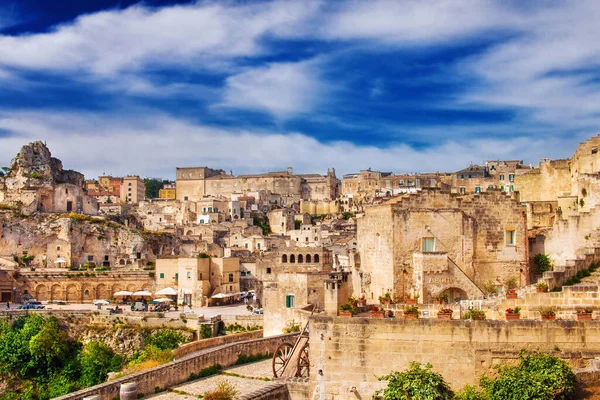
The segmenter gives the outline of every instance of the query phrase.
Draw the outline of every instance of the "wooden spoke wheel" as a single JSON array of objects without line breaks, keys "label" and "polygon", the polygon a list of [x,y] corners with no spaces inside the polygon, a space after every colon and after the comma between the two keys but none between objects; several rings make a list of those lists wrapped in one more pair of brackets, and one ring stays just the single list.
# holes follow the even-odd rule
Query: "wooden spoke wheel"
[{"label": "wooden spoke wheel", "polygon": [[309,343],[307,342],[302,348],[298,359],[296,376],[301,377],[309,377],[310,366],[309,357]]},{"label": "wooden spoke wheel", "polygon": [[273,372],[275,378],[280,377],[287,361],[291,357],[292,353],[293,345],[289,343],[283,343],[279,345],[274,353],[272,362]]}]

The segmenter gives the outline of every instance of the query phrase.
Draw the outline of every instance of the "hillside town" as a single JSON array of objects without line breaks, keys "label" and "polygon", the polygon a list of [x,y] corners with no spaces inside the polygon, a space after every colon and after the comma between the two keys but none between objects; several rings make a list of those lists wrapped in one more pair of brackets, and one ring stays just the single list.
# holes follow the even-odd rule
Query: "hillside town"
[{"label": "hillside town", "polygon": [[[600,260],[600,152],[600,135],[581,143],[569,160],[542,159],[537,167],[515,160],[492,160],[449,173],[398,174],[365,169],[338,179],[334,167],[322,174],[295,174],[293,169],[240,176],[210,167],[176,168],[176,182],[164,184],[154,199],[146,197],[144,180],[136,175],[87,179],[77,171],[65,170],[43,141],[24,145],[0,178],[0,287],[2,305],[37,304],[52,306],[117,302],[129,312],[149,311],[146,299],[139,311],[134,300],[136,293],[170,294],[166,310],[219,307],[244,304],[243,313],[260,318],[264,337],[277,337],[291,327],[311,324],[310,339],[319,342],[306,350],[306,372],[289,374],[306,377],[309,391],[342,397],[339,387],[349,386],[370,394],[379,387],[369,376],[371,370],[382,373],[373,343],[385,344],[376,337],[401,338],[401,331],[374,323],[369,334],[354,333],[342,340],[340,336],[359,327],[347,323],[364,318],[402,319],[417,311],[421,320],[437,319],[441,303],[452,320],[479,313],[489,320],[508,320],[503,310],[518,307],[520,318],[536,320],[543,305],[554,306],[552,315],[573,321],[582,307],[593,312],[600,307],[597,280],[579,284],[574,280]],[[460,368],[439,356],[434,357],[450,374],[452,385],[472,384],[472,376],[489,368],[495,357],[475,355],[478,365]],[[365,368],[350,375],[333,372],[355,365],[321,340],[324,336],[335,337],[344,348],[364,342],[360,357]],[[600,355],[600,349],[586,341],[586,353],[575,357],[580,364]],[[392,344],[388,354],[396,354],[395,365],[407,358]],[[530,345],[540,349],[553,343],[534,339]],[[432,359],[418,350],[413,356],[428,362]],[[331,370],[326,381],[313,372]]]}]

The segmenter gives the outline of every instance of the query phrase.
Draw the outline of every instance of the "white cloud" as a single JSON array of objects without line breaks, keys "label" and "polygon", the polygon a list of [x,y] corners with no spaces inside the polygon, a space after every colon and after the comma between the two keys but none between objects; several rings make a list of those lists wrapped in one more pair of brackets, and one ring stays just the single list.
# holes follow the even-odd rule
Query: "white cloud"
[{"label": "white cloud", "polygon": [[325,93],[325,86],[318,77],[318,62],[313,61],[293,63],[273,63],[263,67],[253,68],[227,78],[222,106],[241,108],[267,112],[278,117],[288,117],[295,114],[309,112],[320,102],[324,101]]},{"label": "white cloud", "polygon": [[7,116],[0,116],[0,129],[10,133],[9,137],[0,137],[0,165],[7,165],[22,145],[34,140],[45,140],[53,155],[61,159],[66,168],[80,170],[89,178],[105,172],[116,175],[135,174],[146,176],[174,177],[175,167],[206,165],[227,170],[232,169],[235,174],[282,169],[292,165],[296,172],[324,173],[329,167],[335,167],[339,176],[363,168],[410,172],[455,171],[473,162],[489,159],[523,159],[527,162],[551,155],[558,157],[570,157],[577,144],[574,138],[520,138],[492,139],[485,137],[458,141],[446,140],[426,149],[418,150],[401,144],[383,148],[357,145],[342,141],[325,144],[301,133],[230,130],[195,124],[150,112],[143,120],[116,115],[74,114],[50,112],[17,112]]},{"label": "white cloud", "polygon": [[22,68],[64,71],[84,71],[101,75],[110,75],[121,71],[142,68],[148,64],[165,65],[183,65],[196,68],[210,68],[213,61],[218,65],[224,60],[258,54],[263,51],[259,42],[264,36],[293,36],[319,5],[315,2],[304,3],[287,1],[253,4],[234,7],[212,3],[165,7],[156,9],[138,5],[122,10],[112,10],[81,16],[72,23],[65,24],[48,33],[32,34],[17,36],[0,36],[0,65]]}]

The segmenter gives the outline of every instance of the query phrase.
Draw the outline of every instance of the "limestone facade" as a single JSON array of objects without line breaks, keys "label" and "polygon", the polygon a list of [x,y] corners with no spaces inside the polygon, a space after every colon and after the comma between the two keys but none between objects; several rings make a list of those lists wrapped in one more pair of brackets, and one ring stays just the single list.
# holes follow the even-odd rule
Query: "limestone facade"
[{"label": "limestone facade", "polygon": [[367,209],[363,218],[358,219],[357,243],[361,258],[362,292],[371,301],[388,292],[394,297],[401,298],[418,295],[420,302],[430,302],[436,295],[444,293],[454,300],[482,296],[481,288],[486,281],[501,282],[513,277],[523,284],[528,282],[527,234],[525,208],[502,193],[494,191],[463,197],[440,192],[436,190],[428,190]]},{"label": "limestone facade", "polygon": [[278,235],[285,235],[290,231],[294,230],[295,226],[295,211],[290,208],[282,208],[270,211],[268,214],[269,223],[272,233]]}]

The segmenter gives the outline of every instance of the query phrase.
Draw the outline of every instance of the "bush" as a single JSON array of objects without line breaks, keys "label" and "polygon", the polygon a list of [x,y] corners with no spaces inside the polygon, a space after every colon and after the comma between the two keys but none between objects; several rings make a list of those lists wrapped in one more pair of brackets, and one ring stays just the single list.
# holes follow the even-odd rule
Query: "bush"
[{"label": "bush", "polygon": [[498,368],[499,372],[497,377],[493,379],[486,377],[481,378],[480,384],[488,395],[489,400],[521,400],[526,399],[555,400],[566,400],[575,398],[575,375],[569,366],[563,361],[552,355],[540,353],[529,353],[522,351],[519,356],[520,364],[516,366],[506,366]]},{"label": "bush", "polygon": [[548,255],[540,253],[539,253],[534,256],[534,263],[537,267],[539,271],[543,273],[552,269],[552,261]]},{"label": "bush", "polygon": [[235,389],[235,387],[225,380],[224,380],[217,383],[217,388],[214,390],[206,392],[202,395],[204,400],[234,400],[240,392]]},{"label": "bush", "polygon": [[295,323],[295,321],[293,320],[287,323],[289,324],[284,328],[283,329],[283,333],[287,334],[295,332],[300,332],[301,328],[299,324]]},{"label": "bush", "polygon": [[454,395],[442,376],[432,370],[432,365],[428,363],[423,369],[422,364],[412,361],[408,370],[403,372],[393,372],[387,376],[377,377],[381,381],[388,381],[388,385],[385,389],[377,390],[376,395],[385,400],[425,400],[438,399],[440,400],[453,399]]},{"label": "bush", "polygon": [[187,341],[181,332],[169,329],[170,330],[162,330],[157,332],[150,336],[145,339],[146,344],[155,346],[161,350],[171,350],[177,348],[181,343],[185,343]]},{"label": "bush", "polygon": [[200,337],[203,339],[207,339],[212,337],[212,325],[208,324],[201,324],[200,327]]}]

